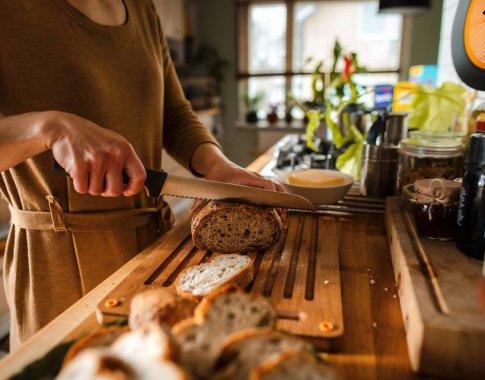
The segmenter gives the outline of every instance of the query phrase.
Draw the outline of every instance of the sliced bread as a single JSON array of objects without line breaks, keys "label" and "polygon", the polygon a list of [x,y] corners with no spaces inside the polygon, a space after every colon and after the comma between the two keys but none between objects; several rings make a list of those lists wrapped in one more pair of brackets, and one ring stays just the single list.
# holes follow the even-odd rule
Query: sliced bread
[{"label": "sliced bread", "polygon": [[280,236],[282,227],[280,217],[274,208],[228,202],[212,201],[205,205],[197,207],[193,214],[191,228],[193,244],[200,249],[226,253],[256,251],[267,249],[277,242]]},{"label": "sliced bread", "polygon": [[175,359],[178,354],[178,348],[172,335],[170,330],[161,326],[157,323],[150,323],[144,325],[137,329],[123,334],[112,344],[110,349],[112,353],[129,363],[133,361],[142,362],[142,361],[165,360]]},{"label": "sliced bread", "polygon": [[81,352],[64,366],[56,378],[58,380],[136,380],[136,375],[132,368],[122,360],[111,353],[106,349],[87,348]]},{"label": "sliced bread", "polygon": [[176,340],[180,347],[180,363],[194,378],[208,378],[210,375],[223,347],[223,343],[231,334],[248,328],[267,327],[274,326],[276,315],[272,305],[264,298],[251,296],[233,286],[227,286],[212,293],[203,299],[196,309],[194,318],[180,323],[174,326],[173,331]]},{"label": "sliced bread", "polygon": [[138,294],[133,298],[130,304],[129,325],[132,330],[136,330],[145,324],[153,322],[163,325],[172,326],[180,321],[192,316],[196,305],[196,302],[183,298],[174,292],[161,288],[153,288]]},{"label": "sliced bread", "polygon": [[235,284],[244,287],[252,281],[254,276],[253,259],[245,255],[231,254],[221,255],[215,257],[208,262],[187,268],[180,273],[175,282],[175,286],[177,291],[182,297],[190,299],[199,299],[205,295],[226,284]]},{"label": "sliced bread", "polygon": [[263,362],[260,366],[250,371],[249,380],[292,380],[296,379],[301,380],[336,380],[337,376],[334,370],[329,366],[317,361],[309,354],[300,352],[288,351],[282,353]]},{"label": "sliced bread", "polygon": [[108,327],[104,327],[95,332],[80,339],[75,342],[69,349],[64,358],[62,366],[64,367],[69,362],[82,351],[88,348],[107,348],[121,335],[128,331],[128,327],[114,326],[110,326]]},{"label": "sliced bread", "polygon": [[218,369],[217,373],[214,377],[215,380],[248,380],[252,370],[259,367],[265,362],[286,352],[306,353],[310,355],[309,345],[303,340],[277,331],[272,329],[255,329],[238,332],[226,340],[218,364]]}]

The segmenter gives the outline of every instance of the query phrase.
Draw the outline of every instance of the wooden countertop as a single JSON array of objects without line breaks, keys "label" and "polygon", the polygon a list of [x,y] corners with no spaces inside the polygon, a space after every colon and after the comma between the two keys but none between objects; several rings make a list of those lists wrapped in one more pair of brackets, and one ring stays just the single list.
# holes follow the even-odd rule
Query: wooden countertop
[{"label": "wooden countertop", "polygon": [[[339,252],[344,320],[345,331],[338,348],[337,352],[325,354],[340,374],[342,379],[418,379],[423,378],[412,373],[408,357],[403,321],[392,268],[383,215],[369,214],[356,214],[347,222],[347,227],[341,233]],[[95,308],[98,302],[119,283],[149,254],[151,248],[147,248],[39,332],[15,351],[0,361],[0,379],[8,378],[33,361],[41,357],[58,344],[77,337],[98,327],[95,316]],[[260,171],[273,159],[274,147],[252,163],[248,168],[254,171]]]}]

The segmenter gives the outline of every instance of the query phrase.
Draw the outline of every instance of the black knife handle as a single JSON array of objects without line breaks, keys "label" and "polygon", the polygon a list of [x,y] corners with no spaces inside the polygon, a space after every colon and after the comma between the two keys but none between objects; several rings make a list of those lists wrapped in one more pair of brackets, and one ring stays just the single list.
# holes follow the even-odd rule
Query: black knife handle
[{"label": "black knife handle", "polygon": [[[148,189],[150,196],[155,197],[159,196],[164,183],[167,176],[167,172],[146,168],[145,168],[147,176],[145,181],[144,186]],[[54,171],[67,176],[69,175],[61,165],[56,161],[54,161]],[[128,184],[130,179],[130,178],[124,169],[122,175],[123,184]]]}]

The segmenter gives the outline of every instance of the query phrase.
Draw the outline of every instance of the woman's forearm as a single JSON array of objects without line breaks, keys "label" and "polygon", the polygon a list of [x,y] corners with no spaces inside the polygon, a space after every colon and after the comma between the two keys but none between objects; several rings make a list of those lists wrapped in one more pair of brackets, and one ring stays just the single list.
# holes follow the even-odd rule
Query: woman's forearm
[{"label": "woman's forearm", "polygon": [[52,130],[47,126],[48,112],[33,112],[2,118],[0,120],[0,171],[6,170],[32,157],[49,149],[48,142],[51,138]]}]

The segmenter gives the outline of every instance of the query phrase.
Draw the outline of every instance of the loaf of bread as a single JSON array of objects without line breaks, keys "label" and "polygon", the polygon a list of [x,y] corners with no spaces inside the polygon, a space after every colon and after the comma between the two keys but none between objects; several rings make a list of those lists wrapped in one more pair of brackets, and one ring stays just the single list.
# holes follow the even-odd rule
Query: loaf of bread
[{"label": "loaf of bread", "polygon": [[254,205],[225,202],[211,201],[204,205],[198,206],[193,212],[191,228],[193,242],[196,247],[200,249],[226,253],[257,251],[267,249],[277,242],[280,236],[282,227],[280,217],[274,208]]},{"label": "loaf of bread", "polygon": [[313,356],[303,352],[286,351],[265,361],[259,366],[250,371],[249,380],[291,380],[295,379],[314,380],[337,380],[337,376],[333,369],[329,366],[317,361]]},{"label": "loaf of bread", "polygon": [[133,331],[148,323],[155,322],[162,325],[172,326],[182,320],[192,316],[197,302],[182,298],[174,292],[161,288],[153,288],[138,294],[133,298],[130,304],[129,325]]},{"label": "loaf of bread", "polygon": [[175,286],[178,293],[183,297],[190,299],[199,299],[220,287],[230,283],[243,287],[247,286],[253,279],[254,275],[253,261],[249,256],[234,254],[214,256],[209,262],[187,268],[179,274],[175,282]]},{"label": "loaf of bread", "polygon": [[[214,377],[214,380],[247,380],[254,369],[259,367],[268,360],[278,356],[286,352],[291,352],[302,353],[302,355],[312,355],[308,344],[303,340],[296,337],[285,334],[272,329],[253,329],[239,332],[226,339],[222,352],[217,365],[218,369],[217,373]],[[297,376],[289,379],[302,378]]]},{"label": "loaf of bread", "polygon": [[173,331],[176,340],[180,348],[180,364],[195,378],[208,378],[210,375],[223,347],[223,343],[232,333],[249,328],[266,327],[272,327],[275,322],[276,314],[270,303],[264,298],[251,296],[233,286],[228,286],[210,294],[202,300],[196,309],[194,318],[180,323],[174,326]]}]

